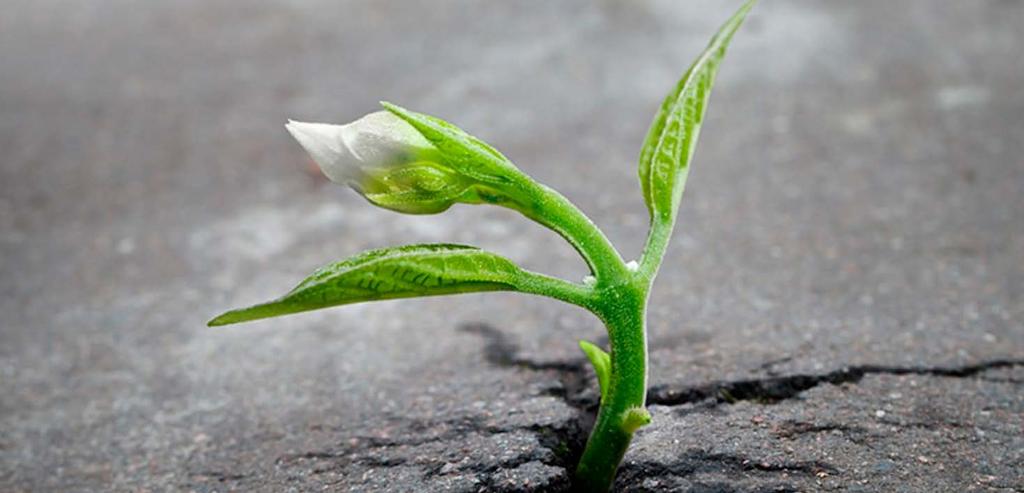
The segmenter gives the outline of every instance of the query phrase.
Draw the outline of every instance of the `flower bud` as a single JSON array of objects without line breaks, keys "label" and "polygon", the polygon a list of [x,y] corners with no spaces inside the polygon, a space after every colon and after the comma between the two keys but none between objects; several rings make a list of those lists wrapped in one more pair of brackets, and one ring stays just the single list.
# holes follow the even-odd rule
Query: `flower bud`
[{"label": "flower bud", "polygon": [[349,185],[375,205],[405,213],[426,214],[442,212],[461,199],[470,191],[475,182],[446,165],[440,152],[413,126],[390,112],[380,111],[365,116],[357,121],[344,125],[338,125],[290,121],[285,127],[307,151],[329,179],[337,183]]}]

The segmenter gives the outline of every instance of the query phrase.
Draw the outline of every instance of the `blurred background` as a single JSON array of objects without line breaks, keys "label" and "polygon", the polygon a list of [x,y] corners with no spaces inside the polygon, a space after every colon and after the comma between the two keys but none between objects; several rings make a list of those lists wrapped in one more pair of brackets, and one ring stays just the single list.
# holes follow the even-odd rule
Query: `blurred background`
[{"label": "blurred background", "polygon": [[[369,429],[382,420],[529,400],[536,390],[531,375],[485,365],[481,339],[456,328],[485,321],[538,361],[576,360],[576,338],[601,339],[602,327],[586,314],[548,300],[510,294],[487,294],[355,306],[216,330],[204,327],[211,315],[279,295],[318,266],[371,247],[448,240],[486,247],[532,269],[577,280],[586,274],[583,264],[558,237],[508,211],[460,205],[442,215],[413,218],[374,208],[350,191],[327,183],[282,126],[289,119],[345,123],[377,109],[379,99],[445,118],[497,147],[533,177],[562,191],[600,224],[626,257],[637,257],[647,226],[635,170],[641,139],[661,99],[739,2],[656,0],[472,2],[265,0],[246,1],[4,0],[0,17],[0,491],[172,490],[321,488],[307,473],[275,463],[283,453],[344,441],[353,426]],[[737,36],[718,79],[672,248],[651,300],[652,384],[728,379],[756,373],[759,362],[784,360],[778,371],[824,372],[847,364],[954,365],[1024,357],[1024,30],[1024,1],[839,1],[765,0]],[[337,487],[357,488],[366,478],[344,472]]]}]

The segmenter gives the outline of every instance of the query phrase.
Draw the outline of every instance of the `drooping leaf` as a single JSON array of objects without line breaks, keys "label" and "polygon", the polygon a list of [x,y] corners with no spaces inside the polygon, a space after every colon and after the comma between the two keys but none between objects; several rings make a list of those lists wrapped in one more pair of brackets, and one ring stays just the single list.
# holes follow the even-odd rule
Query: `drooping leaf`
[{"label": "drooping leaf", "polygon": [[639,163],[639,175],[644,199],[653,219],[674,220],[683,191],[690,162],[694,152],[710,94],[717,72],[731,39],[757,0],[748,0],[719,30],[704,51],[684,75],[664,101],[649,130],[642,148]]},{"label": "drooping leaf", "polygon": [[604,399],[607,392],[611,368],[611,363],[609,354],[596,345],[585,340],[580,340],[579,345],[591,363],[596,373],[600,389],[602,401]]},{"label": "drooping leaf", "polygon": [[505,258],[473,247],[449,244],[427,244],[375,250],[364,253],[319,269],[284,296],[273,301],[224,313],[209,322],[211,326],[224,325],[366,301],[499,290],[516,290],[515,283],[524,271]]}]

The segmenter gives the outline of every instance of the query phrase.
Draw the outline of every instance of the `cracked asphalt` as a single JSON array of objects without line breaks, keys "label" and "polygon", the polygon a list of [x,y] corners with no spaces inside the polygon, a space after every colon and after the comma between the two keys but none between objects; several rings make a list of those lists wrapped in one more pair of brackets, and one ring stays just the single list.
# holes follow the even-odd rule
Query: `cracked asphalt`
[{"label": "cracked asphalt", "polygon": [[[18,0],[6,3],[0,29],[0,491],[451,491],[564,491],[596,408],[598,388],[575,341],[604,341],[596,319],[553,301],[505,292],[366,304],[213,330],[204,321],[223,310],[276,296],[323,264],[373,247],[445,241],[479,245],[541,272],[580,280],[585,266],[558,237],[502,209],[461,206],[437,216],[404,216],[373,208],[349,191],[326,183],[282,127],[287,118],[345,123],[373,110],[381,98],[448,119],[498,147],[528,173],[563,192],[592,217],[629,258],[639,254],[647,219],[634,172],[639,145],[658,102],[739,1],[530,1],[517,3],[281,0],[157,2]],[[716,85],[672,246],[650,301],[651,425],[638,433],[615,488],[631,492],[909,492],[1024,491],[1024,57],[1024,2],[932,0],[833,2],[774,0],[760,3],[733,43]]]}]

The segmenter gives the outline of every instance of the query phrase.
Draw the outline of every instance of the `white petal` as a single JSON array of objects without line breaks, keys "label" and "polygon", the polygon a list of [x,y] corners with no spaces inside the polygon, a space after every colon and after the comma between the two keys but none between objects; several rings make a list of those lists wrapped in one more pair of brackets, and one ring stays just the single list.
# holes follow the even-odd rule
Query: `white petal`
[{"label": "white petal", "polygon": [[342,127],[341,132],[342,141],[351,153],[359,158],[363,166],[372,168],[399,165],[414,160],[416,155],[432,146],[414,127],[394,114],[386,111],[380,111],[369,114],[358,120]]},{"label": "white petal", "polygon": [[311,123],[295,121],[290,121],[285,127],[310,155],[329,179],[335,182],[344,184],[356,179],[361,175],[359,157],[351,152],[344,142],[342,136],[345,126],[319,123]]},{"label": "white petal", "polygon": [[334,182],[352,185],[358,190],[362,189],[363,181],[369,178],[368,170],[399,166],[418,159],[423,152],[434,148],[414,127],[390,112],[381,111],[369,114],[351,123],[343,125],[289,121],[286,127],[318,164],[325,175]]}]

